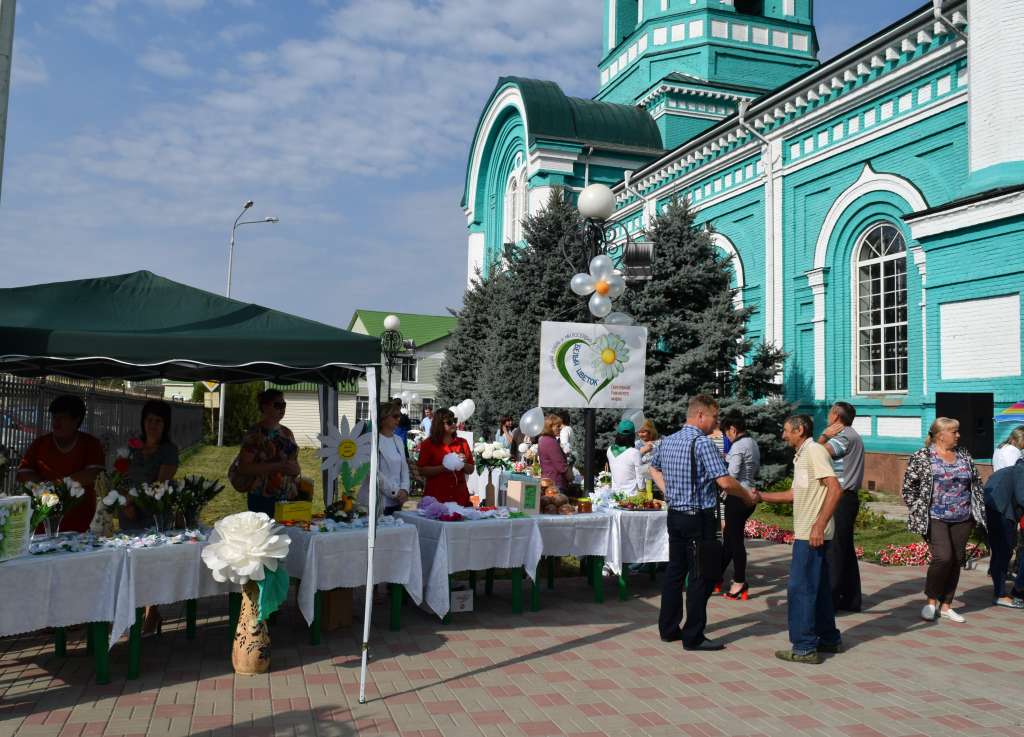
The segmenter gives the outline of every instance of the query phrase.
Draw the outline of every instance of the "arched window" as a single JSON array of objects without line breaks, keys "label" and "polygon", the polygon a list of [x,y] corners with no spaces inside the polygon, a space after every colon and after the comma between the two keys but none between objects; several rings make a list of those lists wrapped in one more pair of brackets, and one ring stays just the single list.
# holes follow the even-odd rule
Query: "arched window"
[{"label": "arched window", "polygon": [[854,291],[857,296],[857,356],[858,390],[862,393],[907,391],[908,370],[906,252],[906,243],[900,230],[892,224],[881,222],[870,226],[861,237],[856,250]]},{"label": "arched window", "polygon": [[513,243],[518,240],[516,235],[520,218],[519,207],[520,202],[518,177],[514,175],[509,178],[506,186],[505,201],[503,215],[503,224],[504,236],[503,241],[506,243]]}]

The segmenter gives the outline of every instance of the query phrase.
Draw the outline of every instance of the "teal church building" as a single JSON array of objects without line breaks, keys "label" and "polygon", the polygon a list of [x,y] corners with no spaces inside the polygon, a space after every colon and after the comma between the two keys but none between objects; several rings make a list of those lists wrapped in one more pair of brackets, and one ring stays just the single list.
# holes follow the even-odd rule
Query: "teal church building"
[{"label": "teal church building", "polygon": [[498,264],[502,243],[522,241],[522,217],[543,208],[554,185],[575,193],[593,181],[610,185],[617,199],[613,219],[638,236],[672,199],[686,198],[732,264],[738,303],[756,308],[748,326],[751,339],[780,345],[788,354],[784,375],[786,396],[822,423],[830,401],[851,401],[869,454],[865,485],[897,489],[907,455],[918,447],[936,415],[959,418],[964,444],[985,460],[1013,426],[993,424],[993,414],[1022,399],[1021,295],[1024,290],[1024,28],[1024,0],[936,0],[825,62],[819,61],[812,0],[605,0],[595,97],[569,98],[555,82],[503,76],[484,107],[470,149],[462,206],[467,217],[469,278]]}]

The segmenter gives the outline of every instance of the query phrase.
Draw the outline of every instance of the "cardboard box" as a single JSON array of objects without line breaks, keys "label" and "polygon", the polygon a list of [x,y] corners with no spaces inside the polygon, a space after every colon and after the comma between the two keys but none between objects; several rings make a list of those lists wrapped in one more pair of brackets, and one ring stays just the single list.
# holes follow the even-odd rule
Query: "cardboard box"
[{"label": "cardboard box", "polygon": [[454,585],[450,593],[450,613],[472,612],[474,607],[474,602],[473,591],[465,581]]},{"label": "cardboard box", "polygon": [[274,519],[279,522],[304,522],[309,523],[312,518],[312,502],[306,501],[299,501],[295,502],[276,502],[275,507]]},{"label": "cardboard box", "polygon": [[506,501],[508,507],[517,507],[519,511],[529,515],[538,515],[540,511],[541,490],[540,485],[540,480],[535,478],[516,474],[510,477],[507,484]]},{"label": "cardboard box", "polygon": [[339,588],[321,592],[321,625],[323,631],[331,631],[343,627],[351,626],[353,619],[353,590],[349,588]]}]

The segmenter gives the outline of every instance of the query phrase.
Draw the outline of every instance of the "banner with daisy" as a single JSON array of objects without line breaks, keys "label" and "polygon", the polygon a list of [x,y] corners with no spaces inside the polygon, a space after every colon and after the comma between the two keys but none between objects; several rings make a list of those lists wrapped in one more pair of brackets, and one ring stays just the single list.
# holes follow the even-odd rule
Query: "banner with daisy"
[{"label": "banner with daisy", "polygon": [[541,346],[539,388],[539,404],[545,407],[625,409],[644,406],[644,394],[647,328],[632,325],[543,322],[541,329]]}]

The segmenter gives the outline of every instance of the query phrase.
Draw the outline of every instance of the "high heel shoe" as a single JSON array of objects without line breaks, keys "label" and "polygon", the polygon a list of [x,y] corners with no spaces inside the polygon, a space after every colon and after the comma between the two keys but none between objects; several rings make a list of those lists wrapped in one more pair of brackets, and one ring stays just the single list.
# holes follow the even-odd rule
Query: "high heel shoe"
[{"label": "high heel shoe", "polygon": [[749,597],[748,588],[748,584],[744,582],[739,592],[734,593],[730,591],[727,591],[723,594],[725,598],[733,600],[740,600],[747,601]]}]

